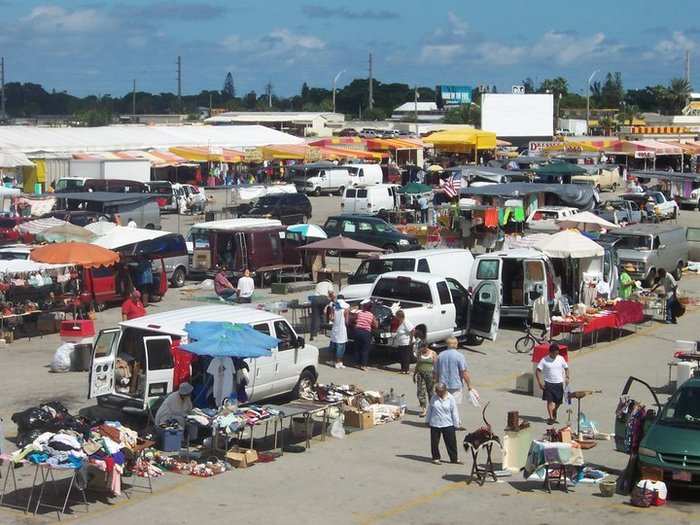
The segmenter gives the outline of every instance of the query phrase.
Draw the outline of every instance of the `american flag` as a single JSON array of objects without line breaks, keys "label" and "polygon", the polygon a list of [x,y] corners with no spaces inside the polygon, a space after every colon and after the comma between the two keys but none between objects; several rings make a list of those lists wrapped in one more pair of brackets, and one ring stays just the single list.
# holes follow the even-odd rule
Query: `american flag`
[{"label": "american flag", "polygon": [[445,193],[451,198],[458,196],[461,186],[462,179],[461,174],[457,174],[449,177],[445,180],[441,180],[441,185]]}]

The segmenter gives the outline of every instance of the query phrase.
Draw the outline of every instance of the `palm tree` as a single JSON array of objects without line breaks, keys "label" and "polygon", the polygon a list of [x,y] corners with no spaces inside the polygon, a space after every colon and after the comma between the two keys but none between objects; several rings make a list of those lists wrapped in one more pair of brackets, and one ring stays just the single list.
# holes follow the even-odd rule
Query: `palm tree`
[{"label": "palm tree", "polygon": [[610,116],[604,114],[599,120],[599,125],[603,130],[603,134],[606,136],[611,136],[612,132],[618,130],[618,124],[616,120]]},{"label": "palm tree", "polygon": [[681,78],[673,78],[669,86],[669,96],[671,108],[674,114],[680,114],[682,110],[687,104],[691,89],[688,81]]},{"label": "palm tree", "polygon": [[639,110],[638,106],[625,104],[623,103],[622,109],[617,115],[618,123],[621,125],[633,125],[636,118],[641,118],[641,114]]}]

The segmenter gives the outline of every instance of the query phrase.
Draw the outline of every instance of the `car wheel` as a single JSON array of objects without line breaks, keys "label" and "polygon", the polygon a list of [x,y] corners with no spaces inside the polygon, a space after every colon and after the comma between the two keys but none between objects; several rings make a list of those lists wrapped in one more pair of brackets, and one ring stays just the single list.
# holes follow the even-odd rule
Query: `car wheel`
[{"label": "car wheel", "polygon": [[677,281],[681,280],[682,276],[682,270],[685,264],[681,261],[679,261],[676,268],[675,269],[672,273],[672,275],[676,281]]},{"label": "car wheel", "polygon": [[171,277],[171,283],[174,288],[180,288],[185,284],[186,276],[185,270],[181,268],[177,268],[173,273]]},{"label": "car wheel", "polygon": [[318,187],[313,191],[314,196],[318,197],[321,196],[321,189],[322,188]]},{"label": "car wheel", "polygon": [[611,188],[613,192],[617,191],[617,187],[618,187],[617,183],[613,183]]},{"label": "car wheel", "polygon": [[145,229],[154,230],[155,230],[155,226],[154,225],[149,223],[149,224],[145,226]]},{"label": "car wheel", "polygon": [[600,185],[596,185],[595,188],[598,193],[601,193],[602,192],[601,187]]},{"label": "car wheel", "polygon": [[383,248],[386,253],[395,253],[397,250],[397,246],[393,244],[387,244],[383,246]]},{"label": "car wheel", "polygon": [[312,388],[316,381],[316,377],[314,373],[309,369],[304,369],[300,375],[299,379],[292,392],[293,399],[299,399],[303,395],[312,393]]},{"label": "car wheel", "polygon": [[466,339],[466,341],[467,345],[472,346],[478,346],[482,344],[484,340],[483,337],[477,335],[471,334],[469,334]]}]

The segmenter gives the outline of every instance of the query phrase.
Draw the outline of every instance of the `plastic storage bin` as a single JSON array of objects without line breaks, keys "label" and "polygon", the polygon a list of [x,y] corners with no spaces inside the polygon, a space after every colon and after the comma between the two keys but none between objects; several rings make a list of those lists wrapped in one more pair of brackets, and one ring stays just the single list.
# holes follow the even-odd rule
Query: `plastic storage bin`
[{"label": "plastic storage bin", "polygon": [[158,429],[157,433],[158,439],[158,449],[164,452],[172,452],[179,451],[182,445],[184,433],[182,429]]}]

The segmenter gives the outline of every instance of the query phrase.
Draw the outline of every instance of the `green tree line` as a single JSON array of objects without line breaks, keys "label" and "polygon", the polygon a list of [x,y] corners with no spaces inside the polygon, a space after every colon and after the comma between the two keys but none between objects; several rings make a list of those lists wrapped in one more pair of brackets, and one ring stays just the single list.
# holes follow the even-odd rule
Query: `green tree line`
[{"label": "green tree line", "polygon": [[[180,102],[174,93],[136,92],[136,114],[153,114],[186,113],[196,116],[201,108],[223,108],[233,111],[332,111],[332,93],[329,89],[309,86],[305,82],[297,95],[286,97],[252,91],[239,95],[235,88],[233,76],[228,73],[221,90],[204,90],[197,94],[182,96]],[[118,116],[132,113],[132,92],[118,98],[109,94],[78,97],[65,92],[48,91],[39,84],[10,82],[5,87],[8,117],[30,117],[38,115],[70,115],[83,125],[94,126],[109,124]],[[674,79],[667,85],[654,85],[639,89],[624,90],[621,73],[610,72],[600,81],[592,82],[590,94],[591,108],[618,109],[622,118],[630,121],[641,112],[659,112],[663,114],[678,114],[687,102],[691,86],[683,79]],[[373,80],[374,106],[370,111],[368,101],[368,79],[355,79],[336,92],[336,109],[350,117],[372,120],[384,119],[391,115],[393,109],[406,102],[414,100],[414,87],[401,83],[385,83]],[[530,77],[521,81],[527,93],[554,93],[559,115],[570,109],[586,108],[586,97],[571,90],[569,83],[563,76],[544,80],[537,86]],[[473,104],[452,109],[446,113],[445,122],[478,124],[480,119],[480,91],[475,89]],[[435,89],[423,86],[417,88],[420,101],[435,101]],[[493,85],[487,92],[497,92]]]}]

